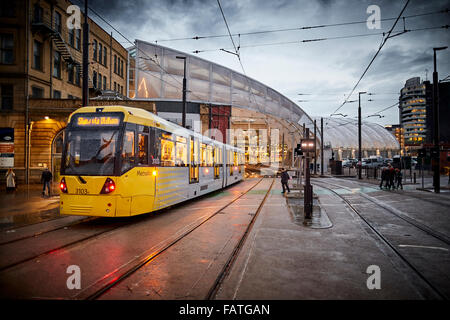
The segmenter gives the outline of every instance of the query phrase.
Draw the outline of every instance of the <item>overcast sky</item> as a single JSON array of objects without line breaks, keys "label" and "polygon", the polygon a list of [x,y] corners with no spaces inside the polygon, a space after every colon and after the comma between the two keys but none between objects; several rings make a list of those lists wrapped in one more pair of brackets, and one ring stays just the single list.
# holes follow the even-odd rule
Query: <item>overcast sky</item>
[{"label": "overcast sky", "polygon": [[[247,75],[271,87],[285,95],[304,109],[310,116],[328,116],[344,101],[376,52],[382,40],[382,35],[312,42],[252,47],[245,46],[312,39],[386,32],[392,27],[394,20],[381,21],[381,29],[370,30],[365,23],[341,26],[248,35],[234,38],[236,45],[241,45],[240,54]],[[134,1],[116,0],[90,0],[90,6],[107,20],[130,40],[138,39],[150,42],[158,40],[158,44],[190,53],[195,50],[215,50],[197,54],[202,58],[212,61],[242,73],[242,69],[236,56],[219,50],[233,48],[230,37],[212,38],[197,40],[165,41],[161,40],[189,37],[228,34],[217,0],[138,0]],[[359,21],[366,21],[370,14],[365,12],[370,5],[380,6],[381,19],[397,18],[406,1],[286,0],[220,0],[223,10],[232,33],[239,33]],[[407,79],[417,76],[425,79],[428,68],[428,80],[432,79],[433,65],[433,47],[449,46],[450,34],[448,28],[404,33],[388,40],[373,64],[349,100],[357,99],[357,91],[367,91],[376,94],[362,99],[363,117],[398,102],[398,93]],[[439,27],[449,23],[449,12],[405,19],[406,29]],[[431,1],[411,0],[402,16],[408,16],[438,11],[450,7],[449,1]],[[440,80],[450,74],[450,49],[438,52],[438,69]],[[394,107],[383,113],[384,118],[372,117],[368,120],[384,125],[398,123],[398,109]],[[357,103],[350,103],[343,106],[339,111],[351,117],[357,116]],[[93,19],[107,30],[112,30],[92,14]],[[114,33],[117,40],[128,48],[126,40]],[[403,20],[399,20],[395,30],[403,30]],[[311,94],[299,97],[298,93]],[[297,100],[309,100],[304,103]],[[369,103],[368,98],[375,100]]]}]

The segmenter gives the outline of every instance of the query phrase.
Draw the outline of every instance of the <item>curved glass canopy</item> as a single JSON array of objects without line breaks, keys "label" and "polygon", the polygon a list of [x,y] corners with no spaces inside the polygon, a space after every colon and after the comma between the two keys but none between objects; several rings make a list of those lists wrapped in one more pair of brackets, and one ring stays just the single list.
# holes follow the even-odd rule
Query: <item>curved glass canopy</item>
[{"label": "curved glass canopy", "polygon": [[135,60],[135,68],[130,71],[130,77],[134,79],[134,92],[130,92],[130,97],[138,99],[182,101],[182,88],[184,69],[184,61],[176,56],[186,57],[187,101],[201,103],[217,105],[224,105],[251,110],[283,119],[294,125],[299,129],[303,122],[312,132],[314,124],[310,117],[297,105],[289,99],[275,90],[249,77],[225,67],[189,54],[152,43],[136,40],[136,46],[134,52]]},{"label": "curved glass canopy", "polygon": [[[330,145],[332,149],[358,149],[358,121],[354,120],[334,118],[324,118],[324,146]],[[400,146],[395,137],[390,132],[380,125],[373,123],[363,121],[361,130],[362,140],[362,150],[399,150]]]}]

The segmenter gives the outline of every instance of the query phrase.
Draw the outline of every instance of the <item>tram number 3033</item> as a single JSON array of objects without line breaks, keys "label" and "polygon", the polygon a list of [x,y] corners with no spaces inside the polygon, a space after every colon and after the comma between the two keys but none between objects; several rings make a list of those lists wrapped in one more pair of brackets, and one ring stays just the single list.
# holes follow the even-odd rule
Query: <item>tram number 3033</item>
[{"label": "tram number 3033", "polygon": [[87,189],[85,188],[77,188],[76,190],[76,194],[87,195],[89,193]]}]

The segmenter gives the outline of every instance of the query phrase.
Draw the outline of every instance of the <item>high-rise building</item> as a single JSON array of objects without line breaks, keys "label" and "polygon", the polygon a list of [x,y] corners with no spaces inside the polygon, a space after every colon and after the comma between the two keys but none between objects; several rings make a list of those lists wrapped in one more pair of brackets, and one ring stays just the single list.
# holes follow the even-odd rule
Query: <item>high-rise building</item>
[{"label": "high-rise building", "polygon": [[429,81],[421,81],[420,77],[415,77],[407,80],[404,87],[400,90],[399,105],[399,114],[400,124],[404,131],[404,145],[407,149],[418,147],[425,142],[427,129],[426,126],[426,114],[427,106],[432,104],[432,87]]},{"label": "high-rise building", "polygon": [[404,131],[404,129],[399,124],[395,124],[393,125],[385,125],[385,129],[389,131],[392,135],[394,135],[396,139],[399,143],[400,144],[400,148],[403,150],[405,146]]}]

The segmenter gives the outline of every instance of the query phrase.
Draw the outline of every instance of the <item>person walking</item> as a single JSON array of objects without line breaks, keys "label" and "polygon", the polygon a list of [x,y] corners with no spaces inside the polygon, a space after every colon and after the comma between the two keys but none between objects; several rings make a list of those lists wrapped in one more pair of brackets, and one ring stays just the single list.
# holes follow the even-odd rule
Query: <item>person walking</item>
[{"label": "person walking", "polygon": [[46,189],[48,189],[48,195],[50,198],[51,194],[51,188],[50,183],[52,179],[52,174],[48,168],[49,167],[45,167],[44,171],[42,172],[41,179],[41,183],[43,183],[43,188],[42,195],[45,196],[46,194]]},{"label": "person walking", "polygon": [[385,182],[386,180],[386,174],[387,170],[386,167],[383,167],[381,173],[381,181],[379,186],[381,190],[382,188],[384,180]]},{"label": "person walking", "polygon": [[389,163],[388,174],[388,188],[390,191],[391,187],[393,189],[395,189],[395,182],[394,184],[395,176],[395,169]]},{"label": "person walking", "polygon": [[290,179],[290,177],[286,169],[283,169],[281,175],[281,182],[283,190],[282,193],[284,194],[287,188],[288,193],[290,193],[290,191],[289,187],[288,182]]},{"label": "person walking", "polygon": [[399,189],[399,185],[403,191],[402,178],[402,174],[401,170],[397,168],[396,171],[396,175],[397,189]]},{"label": "person walking", "polygon": [[16,186],[15,179],[15,174],[12,168],[9,168],[5,176],[6,178],[6,191],[8,192],[15,191]]}]

